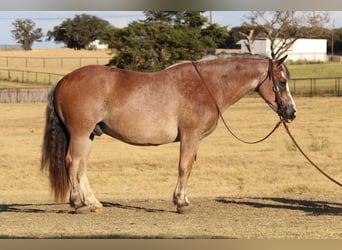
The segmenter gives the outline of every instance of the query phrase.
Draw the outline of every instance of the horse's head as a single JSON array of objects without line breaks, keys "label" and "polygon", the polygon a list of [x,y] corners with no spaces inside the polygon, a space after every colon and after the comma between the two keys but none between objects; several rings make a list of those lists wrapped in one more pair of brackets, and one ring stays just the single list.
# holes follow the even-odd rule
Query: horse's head
[{"label": "horse's head", "polygon": [[289,85],[289,72],[284,64],[284,62],[287,56],[286,56],[278,60],[269,60],[268,76],[259,84],[257,90],[261,96],[272,109],[277,112],[281,119],[287,122],[290,122],[294,120],[296,116],[296,106],[290,92]]}]

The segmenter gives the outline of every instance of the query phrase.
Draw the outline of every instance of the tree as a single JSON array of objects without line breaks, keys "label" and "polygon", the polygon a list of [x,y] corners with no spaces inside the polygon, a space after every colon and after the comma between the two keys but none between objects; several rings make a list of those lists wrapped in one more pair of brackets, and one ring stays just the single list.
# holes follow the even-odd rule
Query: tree
[{"label": "tree", "polygon": [[341,55],[342,53],[342,28],[336,28],[338,29],[334,29],[334,54],[338,54]]},{"label": "tree", "polygon": [[148,71],[154,69],[158,69],[168,64],[167,62],[169,57],[168,55],[163,55],[167,53],[161,45],[161,40],[165,40],[172,35],[169,27],[160,23],[156,23],[152,25],[138,22],[133,22],[126,27],[121,29],[115,28],[107,30],[104,36],[107,38],[102,38],[101,40],[108,44],[110,48],[115,48],[118,52],[109,63],[118,67],[133,70]]},{"label": "tree", "polygon": [[111,65],[115,65],[120,68],[143,71],[154,71],[162,69],[178,61],[185,60],[196,60],[203,56],[209,48],[215,48],[224,44],[228,33],[227,28],[216,25],[209,25],[206,17],[202,16],[202,12],[194,11],[148,11],[143,13],[145,13],[145,20],[132,22],[127,27],[120,29],[114,27],[106,29],[100,40],[108,44],[110,48],[116,49],[117,53],[110,62]]},{"label": "tree", "polygon": [[11,31],[14,39],[15,39],[17,43],[21,44],[24,50],[31,50],[33,45],[34,41],[40,42],[42,41],[41,39],[43,35],[42,30],[41,28],[36,28],[35,30],[35,23],[30,19],[16,19],[12,24],[15,28]]},{"label": "tree", "polygon": [[104,29],[109,27],[110,25],[108,21],[99,18],[95,16],[84,14],[77,15],[72,19],[68,19],[64,21],[59,25],[54,27],[53,31],[48,31],[47,35],[50,42],[53,38],[55,42],[63,42],[68,48],[79,49],[85,49],[89,44],[97,39],[102,33]]},{"label": "tree", "polygon": [[264,27],[264,31],[254,35],[254,37],[259,36],[264,36],[270,40],[271,58],[279,58],[287,52],[298,38],[303,37],[310,37],[307,33],[303,33],[305,26],[309,29],[311,34],[314,34],[314,30],[318,31],[325,24],[329,22],[329,16],[328,12],[306,12],[298,13],[294,11],[253,11],[246,18],[249,22],[245,23],[251,27],[262,25]]},{"label": "tree", "polygon": [[248,35],[242,32],[239,33],[241,36],[245,38],[245,42],[244,42],[247,49],[248,49],[249,53],[254,54],[254,50],[255,30],[254,28],[253,28],[249,30],[249,34]]},{"label": "tree", "polygon": [[[215,23],[213,23],[208,25],[200,31],[203,39],[206,39],[206,45],[207,47],[216,48],[227,48],[228,42],[228,40],[230,35],[228,31],[228,27],[226,26],[221,26]],[[202,41],[205,42],[204,40]]]}]

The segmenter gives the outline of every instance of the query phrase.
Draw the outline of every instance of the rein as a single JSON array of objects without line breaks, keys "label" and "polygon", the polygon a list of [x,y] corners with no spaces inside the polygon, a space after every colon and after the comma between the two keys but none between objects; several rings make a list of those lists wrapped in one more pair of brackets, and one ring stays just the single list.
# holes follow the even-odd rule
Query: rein
[{"label": "rein", "polygon": [[[323,175],[331,181],[338,185],[338,186],[342,187],[342,183],[339,182],[330,176],[326,173],[316,164],[311,160],[299,145],[291,133],[284,119],[279,115],[280,119],[276,124],[272,130],[264,137],[263,138],[256,141],[247,141],[242,139],[235,134],[230,128],[226,122],[223,116],[221,111],[218,106],[215,98],[206,84],[202,75],[198,69],[196,63],[192,62],[193,65],[204,86],[205,86],[208,92],[213,100],[218,112],[219,116],[221,119],[225,127],[233,137],[237,139],[237,140],[246,144],[256,144],[264,141],[270,137],[280,125],[282,123],[288,135],[302,155],[308,160],[311,165],[315,168]],[[258,86],[259,87],[267,78],[268,77],[270,77],[274,84],[274,78],[272,73],[269,68],[267,76]],[[273,88],[274,93],[275,91],[277,103],[278,101],[278,86],[274,85]]]}]

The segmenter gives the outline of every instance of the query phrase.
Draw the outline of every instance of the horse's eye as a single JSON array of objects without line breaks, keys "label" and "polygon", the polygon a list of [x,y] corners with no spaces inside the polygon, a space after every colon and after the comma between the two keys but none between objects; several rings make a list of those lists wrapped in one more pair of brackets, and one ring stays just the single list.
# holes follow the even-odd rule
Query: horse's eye
[{"label": "horse's eye", "polygon": [[285,87],[287,82],[287,80],[283,78],[279,80],[280,84],[281,87]]}]

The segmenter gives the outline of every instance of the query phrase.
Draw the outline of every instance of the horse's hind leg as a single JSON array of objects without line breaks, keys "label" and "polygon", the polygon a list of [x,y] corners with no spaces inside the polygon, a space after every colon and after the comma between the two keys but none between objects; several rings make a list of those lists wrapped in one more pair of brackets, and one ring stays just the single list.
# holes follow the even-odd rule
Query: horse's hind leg
[{"label": "horse's hind leg", "polygon": [[85,198],[85,203],[87,207],[89,207],[92,212],[97,212],[101,210],[102,206],[102,204],[98,201],[93,192],[90,186],[88,178],[86,174],[86,165],[82,165],[84,166],[80,166],[79,175],[80,188]]},{"label": "horse's hind leg", "polygon": [[81,212],[96,211],[102,207],[101,203],[96,199],[90,186],[86,173],[87,160],[89,155],[92,143],[88,136],[80,137],[71,136],[66,161],[67,159],[67,164],[71,189],[70,192],[70,205],[75,208],[77,212]]}]

